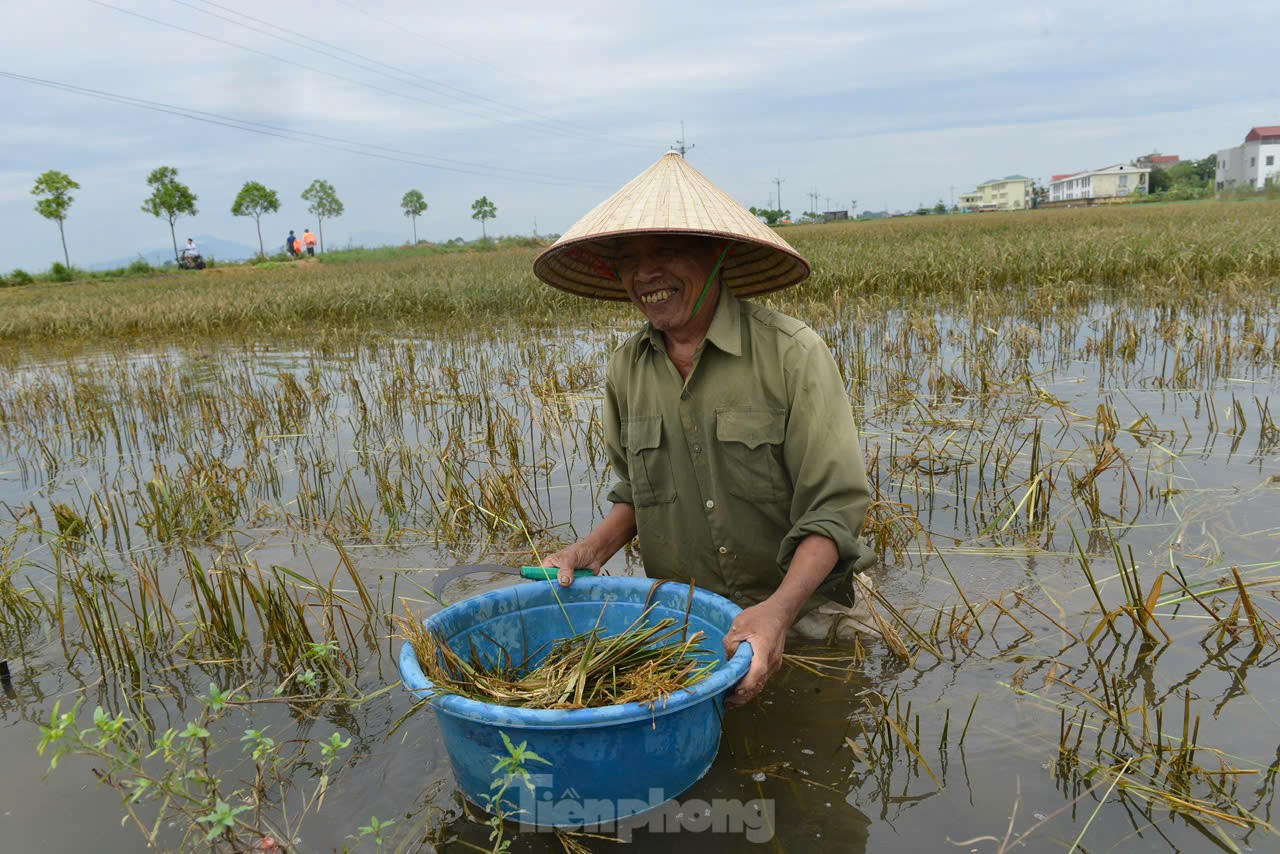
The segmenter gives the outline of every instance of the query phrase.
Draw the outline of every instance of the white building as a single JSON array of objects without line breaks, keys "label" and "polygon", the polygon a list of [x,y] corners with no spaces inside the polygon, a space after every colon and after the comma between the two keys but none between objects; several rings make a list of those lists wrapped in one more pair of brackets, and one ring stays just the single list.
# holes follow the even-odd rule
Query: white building
[{"label": "white building", "polygon": [[1235,188],[1258,189],[1264,188],[1269,180],[1280,180],[1280,125],[1254,127],[1250,130],[1242,145],[1219,151],[1215,181],[1216,190],[1221,191]]},{"label": "white building", "polygon": [[1024,176],[1014,174],[1001,179],[992,179],[979,184],[976,190],[971,193],[963,194],[960,198],[961,207],[968,211],[1004,211],[1028,209],[1032,207],[1033,189],[1033,180]]},{"label": "white building", "polygon": [[1049,204],[1076,201],[1091,204],[1096,201],[1116,199],[1147,192],[1150,168],[1126,164],[1116,164],[1102,169],[1054,176],[1049,185]]}]

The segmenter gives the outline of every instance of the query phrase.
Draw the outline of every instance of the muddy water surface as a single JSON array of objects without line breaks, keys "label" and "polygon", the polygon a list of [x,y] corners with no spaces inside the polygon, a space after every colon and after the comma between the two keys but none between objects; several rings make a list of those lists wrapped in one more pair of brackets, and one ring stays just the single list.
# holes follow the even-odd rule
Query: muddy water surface
[{"label": "muddy water surface", "polygon": [[[788,649],[828,664],[822,675],[789,665],[754,706],[727,714],[721,755],[661,828],[634,828],[634,850],[743,850],[749,833],[703,829],[679,810],[726,803],[768,805],[764,837],[775,850],[993,850],[1022,835],[1032,850],[1068,849],[1083,832],[1082,851],[1275,850],[1271,816],[1278,754],[1275,593],[1280,570],[1280,437],[1269,411],[1280,398],[1276,317],[1267,311],[1201,318],[1137,305],[1095,305],[1084,313],[1053,317],[1028,306],[1001,318],[894,311],[871,323],[822,326],[846,374],[878,495],[868,530],[885,552],[876,580],[908,657],[875,642],[860,650]],[[325,772],[328,792],[295,829],[298,851],[373,847],[358,831],[373,815],[388,821],[387,849],[488,847],[489,828],[464,814],[430,713],[396,724],[414,704],[398,687],[387,612],[437,608],[425,592],[439,568],[486,558],[517,564],[586,532],[601,515],[608,483],[599,419],[604,360],[621,334],[595,329],[527,339],[498,333],[282,346],[195,345],[28,360],[8,371],[0,391],[0,529],[9,589],[34,604],[28,617],[10,609],[0,629],[11,676],[0,699],[0,801],[6,850],[140,850],[139,829],[121,823],[120,796],[94,776],[102,760],[67,755],[54,773],[34,749],[55,701],[99,706],[148,724],[137,734],[143,745],[201,715],[210,682],[238,693],[210,728],[211,760],[229,794],[254,778],[239,738],[250,727],[312,752],[292,770],[285,802],[297,813]],[[344,685],[298,686],[307,665],[285,660],[252,619],[243,645],[217,654],[190,641],[209,620],[190,584],[195,565],[200,573],[272,572],[303,606],[315,641],[334,640]],[[137,666],[113,665],[76,605],[70,578],[114,610]],[[144,578],[151,578],[180,623],[146,632],[134,627]],[[351,743],[326,773],[314,744],[336,732]],[[562,850],[555,836],[513,830],[515,850]],[[160,831],[161,846],[180,846],[191,820],[174,814]],[[639,555],[619,555],[614,572],[643,573]],[[454,595],[507,581],[477,576]],[[374,604],[363,605],[339,547]],[[1181,752],[1185,710],[1195,752]]]}]

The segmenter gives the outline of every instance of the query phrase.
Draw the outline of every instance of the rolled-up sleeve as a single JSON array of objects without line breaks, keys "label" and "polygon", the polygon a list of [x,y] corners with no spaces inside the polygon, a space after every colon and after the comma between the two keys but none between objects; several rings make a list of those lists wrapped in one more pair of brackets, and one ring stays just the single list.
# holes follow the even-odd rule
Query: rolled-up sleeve
[{"label": "rolled-up sleeve", "polygon": [[783,539],[778,554],[779,567],[788,568],[797,546],[809,535],[817,534],[829,538],[837,547],[841,563],[858,559],[864,550],[859,537],[871,500],[857,428],[839,370],[825,343],[812,330],[804,330],[794,343],[800,350],[788,375],[789,414],[782,453],[794,488],[790,511],[792,526]]},{"label": "rolled-up sleeve", "polygon": [[616,385],[612,376],[607,374],[605,387],[604,408],[604,434],[607,456],[617,479],[606,498],[612,503],[633,504],[632,489],[628,464],[622,436],[622,414],[620,410]]}]

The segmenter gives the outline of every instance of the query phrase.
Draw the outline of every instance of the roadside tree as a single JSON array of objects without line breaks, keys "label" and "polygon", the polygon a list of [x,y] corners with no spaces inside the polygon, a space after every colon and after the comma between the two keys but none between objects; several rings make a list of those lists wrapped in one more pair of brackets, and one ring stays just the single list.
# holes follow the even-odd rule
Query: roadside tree
[{"label": "roadside tree", "polygon": [[752,214],[765,219],[766,224],[771,225],[777,225],[781,220],[790,216],[790,210],[756,208],[752,207],[749,209]]},{"label": "roadside tree", "polygon": [[495,204],[488,199],[487,196],[483,196],[472,203],[472,218],[479,221],[482,226],[482,239],[487,239],[487,232],[485,228],[485,222],[490,219],[496,218],[497,212]]},{"label": "roadside tree", "polygon": [[177,180],[178,170],[168,166],[161,166],[152,171],[147,179],[147,184],[152,187],[152,194],[144,202],[142,206],[143,212],[166,220],[170,226],[175,262],[179,259],[175,228],[177,220],[182,216],[198,216],[196,204],[198,196],[191,191],[189,187]]},{"label": "roadside tree", "polygon": [[327,180],[317,179],[300,195],[302,199],[308,203],[308,210],[317,220],[319,235],[320,252],[324,252],[323,219],[340,217],[344,211],[344,206],[337,196],[333,186]]},{"label": "roadside tree", "polygon": [[415,246],[418,242],[416,232],[416,218],[424,213],[429,207],[421,191],[412,188],[403,195],[401,206],[405,216],[411,218],[413,226],[413,242]]},{"label": "roadside tree", "polygon": [[236,196],[231,209],[232,214],[237,217],[252,216],[255,220],[260,248],[260,255],[265,256],[260,224],[260,218],[263,214],[279,212],[280,203],[276,192],[255,181],[247,181]]},{"label": "roadside tree", "polygon": [[31,194],[40,197],[35,204],[35,210],[43,217],[57,222],[64,255],[65,266],[70,269],[70,261],[65,239],[64,222],[74,199],[70,191],[80,189],[80,185],[64,173],[50,169],[36,178]]}]

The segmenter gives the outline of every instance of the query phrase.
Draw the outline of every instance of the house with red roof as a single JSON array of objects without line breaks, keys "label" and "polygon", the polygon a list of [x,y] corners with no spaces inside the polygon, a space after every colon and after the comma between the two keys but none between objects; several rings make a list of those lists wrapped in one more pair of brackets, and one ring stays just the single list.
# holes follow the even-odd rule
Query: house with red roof
[{"label": "house with red roof", "polygon": [[1135,166],[1148,167],[1154,169],[1163,169],[1175,165],[1181,161],[1179,155],[1165,155],[1158,152],[1152,152],[1152,153],[1140,156],[1134,162]]},{"label": "house with red roof", "polygon": [[1270,182],[1280,182],[1280,125],[1269,125],[1252,127],[1241,145],[1218,151],[1215,185],[1217,191],[1236,189],[1258,190],[1263,188]]}]

